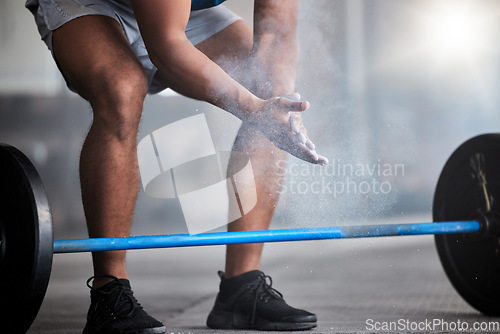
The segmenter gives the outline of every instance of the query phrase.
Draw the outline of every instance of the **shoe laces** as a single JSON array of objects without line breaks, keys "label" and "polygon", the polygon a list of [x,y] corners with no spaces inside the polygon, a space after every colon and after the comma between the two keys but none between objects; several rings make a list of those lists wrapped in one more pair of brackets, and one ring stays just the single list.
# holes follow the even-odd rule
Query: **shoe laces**
[{"label": "shoe laces", "polygon": [[[112,316],[116,318],[126,318],[131,316],[136,308],[143,308],[133,295],[133,291],[128,287],[122,284],[117,277],[112,276],[108,275],[101,275],[99,276],[94,276],[90,277],[87,281],[87,286],[94,292],[100,295],[109,296],[114,300],[114,305],[110,305],[111,303],[107,304],[111,307]],[[107,290],[103,290],[97,289],[91,286],[90,283],[95,277],[108,277],[112,278],[115,284],[111,289]]]},{"label": "shoe laces", "polygon": [[[266,303],[271,299],[283,300],[283,295],[278,291],[272,287],[272,279],[269,275],[265,275],[265,274],[261,272],[259,277],[253,282],[249,283],[249,287],[250,293],[255,293],[253,305],[252,316],[251,323],[254,324],[255,320],[256,311],[258,300],[262,301]],[[266,281],[269,280],[269,283]]]}]

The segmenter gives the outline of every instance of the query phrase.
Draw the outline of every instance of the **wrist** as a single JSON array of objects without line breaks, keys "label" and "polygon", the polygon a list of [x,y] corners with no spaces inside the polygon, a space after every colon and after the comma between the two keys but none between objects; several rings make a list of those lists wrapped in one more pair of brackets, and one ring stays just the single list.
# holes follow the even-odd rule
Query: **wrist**
[{"label": "wrist", "polygon": [[245,112],[245,121],[252,122],[256,120],[262,113],[263,105],[266,101],[256,96],[254,96]]},{"label": "wrist", "polygon": [[258,97],[253,94],[249,94],[249,95],[242,98],[238,103],[238,110],[234,114],[244,122],[251,122],[255,119],[262,109],[262,105],[264,104],[264,100]]}]

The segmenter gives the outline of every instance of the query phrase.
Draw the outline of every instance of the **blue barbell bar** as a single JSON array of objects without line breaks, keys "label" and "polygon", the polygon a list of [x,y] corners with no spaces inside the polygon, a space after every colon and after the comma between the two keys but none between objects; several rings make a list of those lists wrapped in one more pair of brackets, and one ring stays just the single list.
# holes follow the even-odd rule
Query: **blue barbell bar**
[{"label": "blue barbell bar", "polygon": [[140,236],[62,240],[54,241],[54,253],[68,253],[101,251],[143,249],[184,247],[252,243],[278,242],[293,241],[375,237],[417,235],[462,233],[478,232],[482,227],[478,221],[455,221],[451,222],[398,224],[368,225],[310,228],[270,230],[246,231],[205,233],[195,235],[185,234]]}]

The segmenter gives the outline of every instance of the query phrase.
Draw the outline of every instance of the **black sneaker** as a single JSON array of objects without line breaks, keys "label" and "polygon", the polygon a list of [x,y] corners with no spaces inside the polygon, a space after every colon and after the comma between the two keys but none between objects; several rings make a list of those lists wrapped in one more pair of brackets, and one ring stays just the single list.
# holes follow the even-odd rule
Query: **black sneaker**
[{"label": "black sneaker", "polygon": [[147,314],[135,298],[131,289],[128,279],[120,279],[110,276],[113,280],[100,288],[96,289],[90,286],[90,283],[95,276],[87,280],[87,285],[91,290],[91,303],[87,317],[87,323],[82,334],[162,334],[166,332],[165,326],[161,323]]},{"label": "black sneaker", "polygon": [[221,278],[221,289],[216,299],[215,304],[207,319],[207,326],[213,329],[253,329],[271,331],[283,331],[308,330],[317,326],[317,316],[309,312],[291,307],[285,301],[282,294],[272,287],[272,279],[261,271],[255,270],[239,276],[245,275],[245,279],[239,281],[247,281],[228,296],[223,287],[224,281],[224,272],[218,271]]}]

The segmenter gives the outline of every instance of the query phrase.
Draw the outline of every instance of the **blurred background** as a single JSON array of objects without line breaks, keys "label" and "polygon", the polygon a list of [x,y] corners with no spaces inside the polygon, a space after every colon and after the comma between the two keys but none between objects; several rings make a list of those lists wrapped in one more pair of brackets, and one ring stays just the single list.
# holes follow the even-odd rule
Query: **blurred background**
[{"label": "blurred background", "polygon": [[[277,228],[340,225],[414,216],[430,218],[433,192],[442,167],[453,150],[470,137],[487,132],[497,132],[500,127],[500,37],[500,2],[493,0],[448,1],[348,0],[303,0],[299,24],[300,64],[297,83],[298,90],[312,105],[304,114],[305,123],[319,153],[330,158],[330,164],[320,169],[290,158],[282,194],[273,225]],[[68,90],[47,49],[39,37],[32,17],[19,0],[1,0],[0,8],[0,141],[17,146],[34,162],[44,181],[53,211],[56,238],[85,237],[86,233],[78,179],[78,162],[80,150],[92,119],[89,104]],[[220,118],[220,126],[210,130],[225,134],[220,150],[229,150],[239,122],[206,103],[190,100],[167,91],[161,95],[147,97],[138,140],[162,126],[194,114],[205,113]],[[177,199],[160,199],[148,197],[140,187],[133,234],[186,233],[186,228]],[[228,0],[226,4],[251,23],[253,0]]]}]

